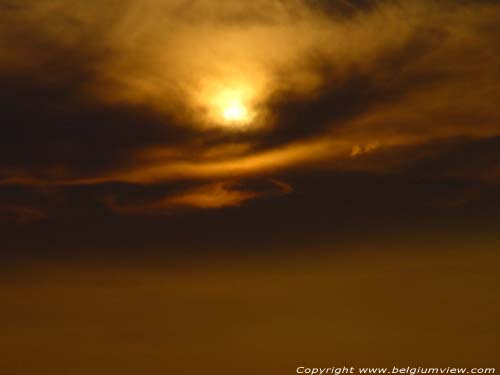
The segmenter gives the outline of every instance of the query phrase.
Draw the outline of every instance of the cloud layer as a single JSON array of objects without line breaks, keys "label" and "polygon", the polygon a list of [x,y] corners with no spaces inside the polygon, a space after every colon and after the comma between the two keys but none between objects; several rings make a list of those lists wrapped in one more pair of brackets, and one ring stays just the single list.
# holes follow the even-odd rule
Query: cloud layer
[{"label": "cloud layer", "polygon": [[[211,1],[48,1],[0,2],[0,40],[3,46],[0,56],[1,101],[0,182],[6,190],[12,187],[41,190],[48,201],[68,187],[96,189],[101,185],[123,183],[164,191],[153,200],[124,202],[125,197],[97,197],[115,211],[125,213],[161,213],[182,206],[209,208],[238,205],[252,198],[292,190],[269,182],[273,177],[316,167],[320,173],[341,172],[400,174],[426,178],[461,178],[496,184],[500,175],[497,147],[500,142],[500,47],[499,43],[500,5],[490,1]],[[243,128],[225,126],[216,99],[227,92],[237,92],[256,116]],[[5,198],[4,210],[43,219],[40,205]],[[255,190],[255,180],[265,181]]]}]

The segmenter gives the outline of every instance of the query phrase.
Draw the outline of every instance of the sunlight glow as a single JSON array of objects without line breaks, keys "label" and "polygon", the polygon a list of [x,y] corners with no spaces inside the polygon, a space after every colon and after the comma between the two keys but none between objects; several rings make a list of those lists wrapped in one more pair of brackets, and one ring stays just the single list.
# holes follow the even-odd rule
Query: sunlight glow
[{"label": "sunlight glow", "polygon": [[248,107],[248,93],[240,88],[238,89],[226,89],[219,92],[215,97],[215,107],[217,108],[219,120],[223,126],[234,128],[240,128],[249,125],[253,117]]},{"label": "sunlight glow", "polygon": [[250,125],[254,126],[255,113],[253,109],[254,95],[254,90],[247,85],[236,84],[229,86],[224,86],[211,90],[211,93],[207,93],[209,114],[210,118],[214,125],[223,127],[229,130],[240,130],[247,129]]},{"label": "sunlight glow", "polygon": [[223,112],[222,114],[224,119],[228,122],[240,122],[245,121],[248,117],[248,110],[238,99],[234,99],[227,103],[227,105],[223,108]]}]

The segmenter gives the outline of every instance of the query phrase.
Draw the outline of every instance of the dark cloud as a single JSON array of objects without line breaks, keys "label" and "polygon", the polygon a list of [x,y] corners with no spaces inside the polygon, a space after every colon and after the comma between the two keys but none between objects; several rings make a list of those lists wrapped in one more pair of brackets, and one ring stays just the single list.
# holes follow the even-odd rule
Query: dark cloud
[{"label": "dark cloud", "polygon": [[44,76],[43,70],[37,75],[0,77],[2,88],[0,99],[4,105],[0,113],[2,117],[1,160],[0,164],[3,170],[27,170],[31,175],[43,177],[45,173],[50,176],[51,172],[78,176],[115,169],[131,163],[134,151],[157,145],[181,144],[189,139],[190,133],[189,128],[183,127],[168,118],[159,115],[146,108],[118,105],[102,105],[82,95],[81,90],[88,77],[73,70],[65,73],[72,76],[70,81],[63,78],[55,82],[39,82],[39,78]]},{"label": "dark cloud", "polygon": [[492,177],[490,173],[495,171],[500,165],[500,137],[475,140],[468,140],[460,139],[441,144],[439,152],[429,157],[414,163],[406,169],[406,173],[432,177],[443,177],[481,181],[487,180]]}]

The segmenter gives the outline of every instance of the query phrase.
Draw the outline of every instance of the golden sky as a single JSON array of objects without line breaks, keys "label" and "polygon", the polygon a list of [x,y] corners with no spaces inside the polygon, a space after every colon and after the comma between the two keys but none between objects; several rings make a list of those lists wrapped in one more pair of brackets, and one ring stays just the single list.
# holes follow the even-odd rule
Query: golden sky
[{"label": "golden sky", "polygon": [[0,0],[0,375],[294,374],[296,365],[445,366],[498,367],[500,299],[498,261],[500,214],[500,2],[493,0]]},{"label": "golden sky", "polygon": [[[496,142],[500,132],[498,102],[500,92],[498,30],[500,7],[491,1],[264,1],[157,1],[85,1],[30,0],[21,2],[5,1],[0,8],[1,76],[5,89],[3,124],[5,131],[0,169],[2,185],[58,188],[119,183],[147,186],[184,181],[190,184],[186,189],[143,204],[149,213],[157,203],[159,212],[164,212],[166,202],[203,208],[240,204],[268,193],[264,191],[243,191],[247,179],[261,179],[275,192],[276,184],[269,182],[290,171],[319,167],[325,174],[340,172],[402,174],[423,160],[446,158],[450,147]],[[437,175],[497,182],[500,171],[497,164],[467,160],[469,165],[455,165],[445,160]],[[138,205],[114,204],[109,207],[124,212],[140,212]],[[211,195],[206,199],[220,199],[219,204],[200,203],[199,194]],[[21,204],[9,203],[10,211],[34,209]],[[103,197],[103,202],[117,201],[119,197]]]}]

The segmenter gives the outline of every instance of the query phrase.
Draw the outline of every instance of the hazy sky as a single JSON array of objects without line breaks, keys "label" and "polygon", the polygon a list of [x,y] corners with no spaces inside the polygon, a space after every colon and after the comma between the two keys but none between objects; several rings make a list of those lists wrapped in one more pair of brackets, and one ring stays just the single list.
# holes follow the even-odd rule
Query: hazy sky
[{"label": "hazy sky", "polygon": [[0,349],[0,374],[191,374],[208,366],[205,374],[293,374],[296,363],[364,362],[409,365],[427,364],[487,366],[498,360],[499,324],[498,256],[500,215],[500,2],[491,0],[0,0],[0,294],[7,296],[0,310]]}]

